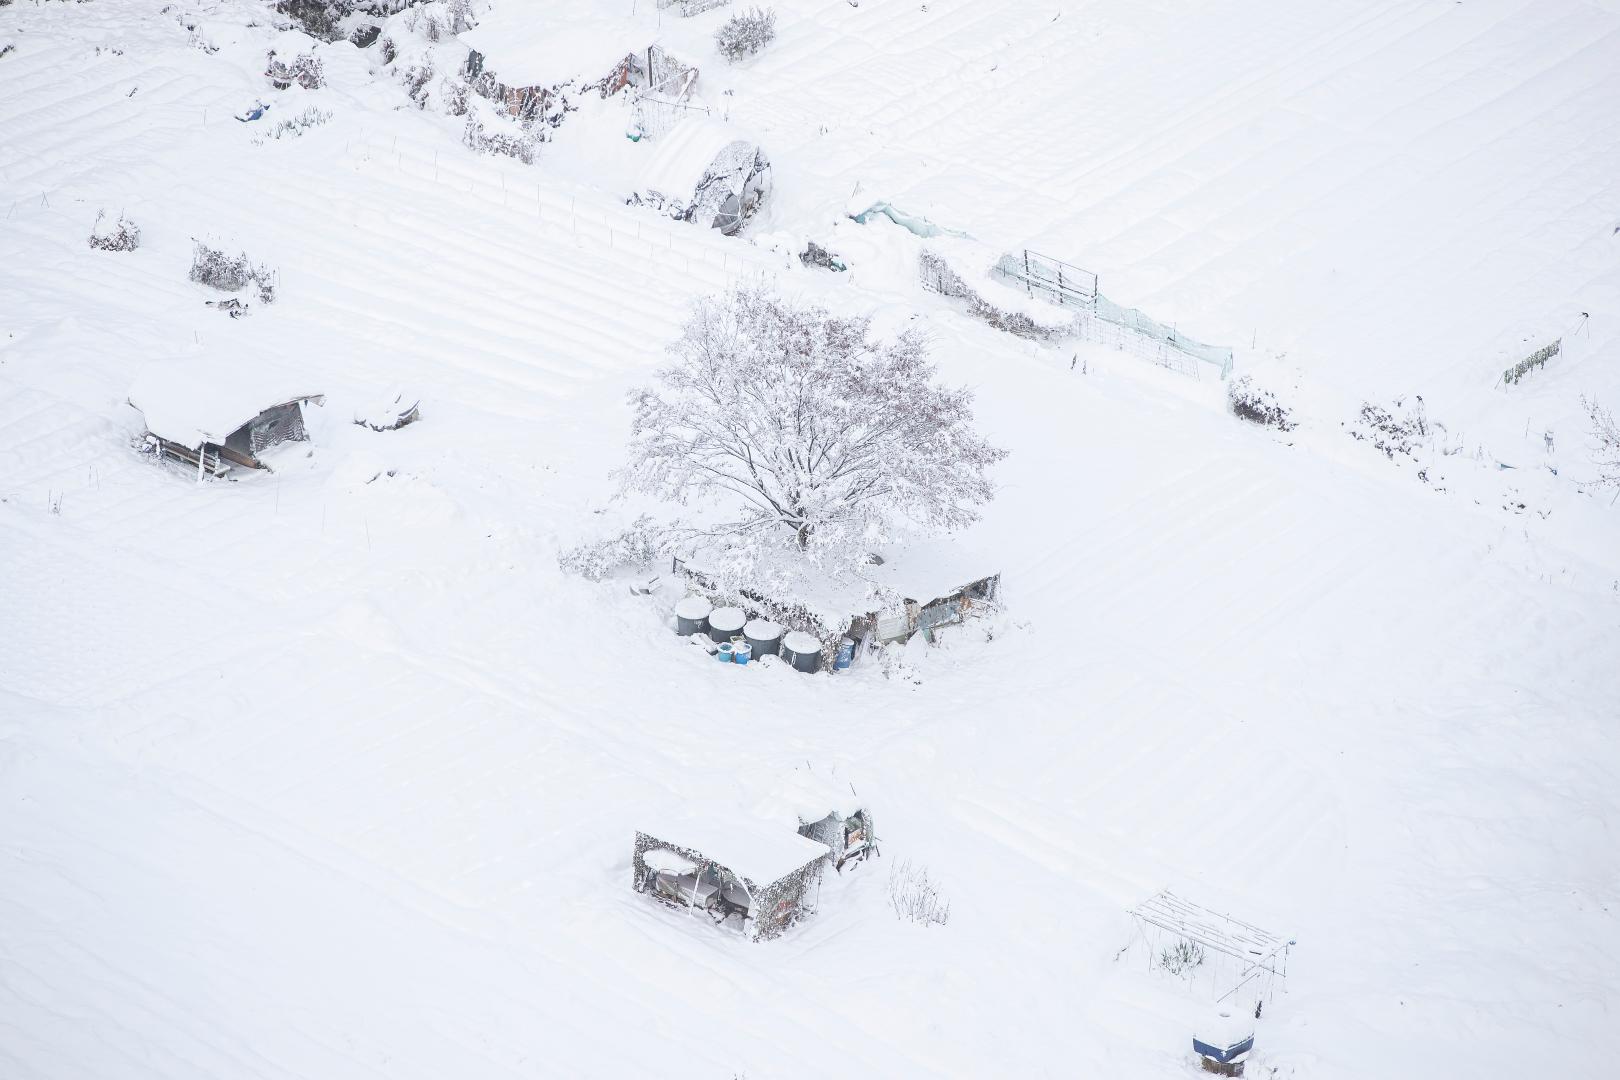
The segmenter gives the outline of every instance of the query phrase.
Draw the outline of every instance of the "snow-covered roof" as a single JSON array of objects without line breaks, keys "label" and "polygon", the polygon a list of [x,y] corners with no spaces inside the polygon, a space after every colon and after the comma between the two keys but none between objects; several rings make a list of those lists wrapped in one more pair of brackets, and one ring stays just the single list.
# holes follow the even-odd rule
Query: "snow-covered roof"
[{"label": "snow-covered roof", "polygon": [[630,5],[602,0],[574,0],[563,6],[552,0],[497,0],[492,10],[481,17],[476,27],[459,35],[462,42],[485,56],[488,69],[502,82],[511,86],[553,85],[571,78],[595,79],[605,75],[628,54],[644,50],[657,36],[658,22],[655,4],[650,0],[634,16],[626,10]]},{"label": "snow-covered roof", "polygon": [[666,848],[656,847],[645,851],[642,855],[644,865],[653,870],[660,870],[683,874],[695,872],[696,866],[692,861]]},{"label": "snow-covered roof", "polygon": [[890,547],[877,552],[884,561],[880,564],[866,564],[860,572],[864,579],[909,599],[922,603],[949,595],[964,586],[996,574],[997,570],[984,555],[959,541],[946,539]]},{"label": "snow-covered roof", "polygon": [[[884,560],[882,564],[866,563],[854,573],[832,576],[791,555],[783,555],[779,561],[756,569],[758,580],[777,582],[767,590],[775,601],[790,601],[813,613],[828,626],[877,609],[895,596],[923,603],[952,594],[962,587],[999,573],[999,569],[990,559],[971,546],[955,539],[887,545],[875,552]],[[711,578],[722,577],[718,569],[726,564],[724,551],[705,547],[683,556],[682,563],[689,571]]]},{"label": "snow-covered roof", "polygon": [[864,801],[855,792],[850,782],[799,767],[788,774],[759,808],[762,816],[792,824],[820,821],[833,812],[847,819],[866,807]]},{"label": "snow-covered roof", "polygon": [[653,144],[655,152],[642,177],[642,190],[658,192],[668,198],[689,199],[700,183],[723,156],[718,172],[730,171],[735,174],[734,192],[740,191],[752,165],[757,143],[731,125],[718,120],[693,118],[681,122],[670,133]]},{"label": "snow-covered roof", "polygon": [[829,853],[828,846],[797,834],[791,826],[762,821],[724,811],[707,815],[676,816],[640,831],[654,839],[694,850],[758,885],[770,885]]},{"label": "snow-covered roof", "polygon": [[142,370],[128,393],[129,403],[143,413],[148,431],[170,441],[194,449],[206,442],[221,444],[231,433],[267,409],[292,402],[321,398],[310,376],[255,359],[207,357],[192,357],[154,363]]}]

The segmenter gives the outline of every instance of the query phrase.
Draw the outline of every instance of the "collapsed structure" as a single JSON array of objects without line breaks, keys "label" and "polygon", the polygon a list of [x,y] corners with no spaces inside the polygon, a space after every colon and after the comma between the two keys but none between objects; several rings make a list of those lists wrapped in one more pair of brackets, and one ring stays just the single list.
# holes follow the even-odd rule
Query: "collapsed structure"
[{"label": "collapsed structure", "polygon": [[770,188],[770,164],[760,146],[723,122],[707,119],[692,119],[682,122],[656,144],[656,152],[635,194],[629,199],[633,204],[654,206],[677,219],[717,229],[728,235],[735,233],[756,210]]},{"label": "collapsed structure", "polygon": [[672,907],[704,912],[720,924],[736,919],[744,935],[755,942],[775,938],[813,912],[828,846],[787,829],[778,829],[745,817],[693,817],[659,826],[655,832],[636,832],[632,863],[634,889]]},{"label": "collapsed structure", "polygon": [[128,401],[145,418],[145,451],[198,467],[198,476],[224,476],[235,465],[253,469],[269,469],[261,454],[280,443],[308,440],[302,407],[307,403],[324,404],[325,396],[313,392],[306,377],[263,364],[193,359],[154,365],[144,371],[129,392]]},{"label": "collapsed structure", "polygon": [[826,845],[832,866],[840,872],[846,865],[858,863],[878,853],[872,813],[851,784],[820,775],[805,769],[798,769],[784,784],[777,798],[791,808],[790,813],[799,834]]}]

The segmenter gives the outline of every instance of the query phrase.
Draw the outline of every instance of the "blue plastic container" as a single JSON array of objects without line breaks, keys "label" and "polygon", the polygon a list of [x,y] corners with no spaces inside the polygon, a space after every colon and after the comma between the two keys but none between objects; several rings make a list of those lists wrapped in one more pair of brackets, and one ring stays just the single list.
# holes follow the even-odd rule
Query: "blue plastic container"
[{"label": "blue plastic container", "polygon": [[847,670],[852,664],[854,651],[856,643],[853,639],[846,637],[841,640],[838,648],[834,666],[835,671]]},{"label": "blue plastic container", "polygon": [[734,661],[733,654],[733,645],[729,642],[722,642],[717,645],[717,659],[721,662],[729,663]]},{"label": "blue plastic container", "polygon": [[747,664],[751,658],[752,652],[752,647],[746,643],[735,644],[732,648],[732,654],[736,663],[741,664]]}]

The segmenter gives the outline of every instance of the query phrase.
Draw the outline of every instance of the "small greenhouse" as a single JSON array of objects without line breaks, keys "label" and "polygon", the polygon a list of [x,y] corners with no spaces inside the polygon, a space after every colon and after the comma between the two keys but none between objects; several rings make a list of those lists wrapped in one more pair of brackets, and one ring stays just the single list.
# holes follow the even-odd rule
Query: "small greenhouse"
[{"label": "small greenhouse", "polygon": [[719,925],[732,924],[751,940],[760,941],[777,937],[814,911],[824,861],[830,852],[826,845],[786,829],[745,818],[714,816],[673,821],[652,832],[636,832],[633,853],[633,888],[670,907],[706,915]]},{"label": "small greenhouse", "polygon": [[308,440],[302,407],[308,403],[324,404],[324,396],[312,392],[308,377],[256,362],[195,359],[152,365],[140,375],[128,395],[129,404],[144,415],[147,451],[197,467],[198,475],[223,476],[235,465],[253,469],[270,468],[261,455],[281,443]]},{"label": "small greenhouse", "polygon": [[770,187],[770,163],[759,146],[723,122],[707,119],[693,119],[682,122],[655,144],[653,157],[631,202],[655,206],[675,218],[718,229],[728,235],[735,233],[757,209]]}]

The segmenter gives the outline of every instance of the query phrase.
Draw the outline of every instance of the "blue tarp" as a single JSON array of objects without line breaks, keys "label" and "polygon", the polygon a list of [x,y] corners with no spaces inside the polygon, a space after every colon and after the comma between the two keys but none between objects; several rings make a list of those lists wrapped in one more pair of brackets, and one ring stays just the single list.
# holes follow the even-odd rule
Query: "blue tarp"
[{"label": "blue tarp", "polygon": [[1254,1039],[1252,1035],[1224,1049],[1203,1042],[1195,1037],[1193,1039],[1193,1049],[1203,1057],[1212,1059],[1223,1064],[1229,1063],[1238,1057],[1252,1050]]}]

